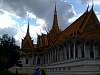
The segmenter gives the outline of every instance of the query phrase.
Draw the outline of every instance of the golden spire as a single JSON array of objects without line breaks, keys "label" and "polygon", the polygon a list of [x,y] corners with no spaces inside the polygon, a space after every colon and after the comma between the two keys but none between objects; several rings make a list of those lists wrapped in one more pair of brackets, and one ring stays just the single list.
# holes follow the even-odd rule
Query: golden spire
[{"label": "golden spire", "polygon": [[94,4],[93,0],[92,1],[92,6],[91,10],[93,11]]},{"label": "golden spire", "polygon": [[94,5],[94,4],[93,0],[92,1],[92,9]]},{"label": "golden spire", "polygon": [[88,4],[86,12],[87,10],[88,12],[89,6],[89,4]]},{"label": "golden spire", "polygon": [[56,3],[55,5],[54,16],[53,20],[53,24],[52,28],[50,32],[59,32],[60,30],[58,24],[57,12],[56,7]]},{"label": "golden spire", "polygon": [[30,35],[29,30],[29,20],[28,23],[27,31],[26,35]]},{"label": "golden spire", "polygon": [[28,23],[27,32],[25,38],[32,38],[30,37],[29,28],[29,21],[28,19]]},{"label": "golden spire", "polygon": [[54,16],[53,25],[58,25],[57,13],[56,6],[55,4]]}]

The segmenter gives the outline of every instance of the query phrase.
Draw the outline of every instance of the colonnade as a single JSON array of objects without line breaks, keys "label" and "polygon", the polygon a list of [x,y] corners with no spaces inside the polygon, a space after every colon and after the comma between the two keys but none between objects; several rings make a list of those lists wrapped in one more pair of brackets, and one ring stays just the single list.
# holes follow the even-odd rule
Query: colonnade
[{"label": "colonnade", "polygon": [[60,62],[67,60],[71,60],[84,59],[94,59],[98,57],[99,57],[97,48],[96,47],[96,42],[92,41],[78,41],[75,40],[71,41],[67,41],[60,45],[55,46],[49,49],[47,53],[45,55],[44,53],[44,58],[42,58],[46,61],[44,61],[45,63],[43,64],[49,64],[53,63]]},{"label": "colonnade", "polygon": [[[49,49],[48,52],[45,53],[40,56],[39,54],[40,62],[40,64],[50,64],[58,62],[61,62],[66,60],[70,60],[85,59],[94,59],[98,57],[100,57],[99,51],[100,52],[98,49],[98,45],[99,46],[97,42],[97,45],[95,41],[90,41],[76,40],[68,40],[66,41],[62,44],[57,45]],[[34,56],[33,61],[35,65],[37,63],[38,55],[34,55],[33,58]]]}]

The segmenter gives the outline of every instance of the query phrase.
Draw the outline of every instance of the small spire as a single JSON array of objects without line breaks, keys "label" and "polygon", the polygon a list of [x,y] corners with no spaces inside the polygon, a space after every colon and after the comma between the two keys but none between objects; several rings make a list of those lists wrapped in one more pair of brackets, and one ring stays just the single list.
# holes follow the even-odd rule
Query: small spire
[{"label": "small spire", "polygon": [[93,0],[92,1],[92,9],[93,11],[94,4]]},{"label": "small spire", "polygon": [[54,15],[57,15],[56,4],[55,2],[55,10]]},{"label": "small spire", "polygon": [[29,21],[28,19],[28,24],[27,31],[27,35],[31,35],[29,33]]},{"label": "small spire", "polygon": [[89,6],[89,5],[88,3],[87,10],[88,12]]},{"label": "small spire", "polygon": [[42,35],[42,32],[40,28],[39,30],[41,35]]},{"label": "small spire", "polygon": [[45,26],[45,30],[48,35],[48,32]]},{"label": "small spire", "polygon": [[25,38],[30,38],[31,40],[31,37],[29,31],[29,20],[28,23],[27,32]]},{"label": "small spire", "polygon": [[57,11],[56,4],[56,0],[55,0],[55,4],[54,15],[54,20],[57,20],[58,23],[57,16]]},{"label": "small spire", "polygon": [[39,44],[39,36],[37,32],[36,31],[37,39],[37,44]]},{"label": "small spire", "polygon": [[53,25],[51,30],[53,30],[55,32],[59,32],[60,30],[58,24],[57,12],[56,7],[56,3],[55,3],[54,16],[53,21]]}]

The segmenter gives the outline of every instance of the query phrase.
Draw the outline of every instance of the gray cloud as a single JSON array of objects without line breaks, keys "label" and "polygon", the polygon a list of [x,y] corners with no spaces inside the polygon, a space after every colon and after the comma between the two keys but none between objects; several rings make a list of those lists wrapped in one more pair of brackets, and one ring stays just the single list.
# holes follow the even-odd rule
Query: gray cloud
[{"label": "gray cloud", "polygon": [[[8,34],[9,36],[14,37],[17,33],[17,29],[9,27],[7,28],[5,28],[1,29],[0,27],[0,36],[5,35],[3,34]],[[16,43],[19,47],[20,45],[20,44],[19,40],[16,40]]]},{"label": "gray cloud", "polygon": [[81,0],[82,4],[87,4],[93,0]]},{"label": "gray cloud", "polygon": [[15,28],[7,27],[9,28],[5,28],[1,29],[0,27],[0,35],[7,34],[9,34],[9,36],[15,36],[17,34],[17,30]]},{"label": "gray cloud", "polygon": [[[26,16],[26,12],[28,11],[33,13],[38,17],[44,19],[47,23],[49,28],[51,28],[52,21],[54,8],[54,0],[0,0],[0,9],[2,9],[12,13],[14,13],[19,16],[21,17],[25,17]],[[57,1],[57,7],[59,22],[61,29],[63,29],[69,25],[68,20],[70,18],[74,16],[74,11],[71,4],[69,4],[66,2],[64,1],[66,0],[61,0]]]},{"label": "gray cloud", "polygon": [[59,2],[58,7],[59,5],[58,10],[58,12],[59,16],[58,14],[59,18],[59,23],[62,30],[66,28],[69,24],[68,19],[73,17],[75,15],[74,11],[75,12],[72,5],[67,3],[68,2],[61,2],[61,5]]},{"label": "gray cloud", "polygon": [[0,12],[1,15],[4,14],[4,13],[1,9]]},{"label": "gray cloud", "polygon": [[49,8],[48,7],[52,4],[52,0],[49,2],[49,0],[41,0],[43,1],[39,0],[28,0],[30,1],[24,0],[1,0],[0,2],[1,6],[1,10],[3,7],[3,9],[13,13],[15,13],[20,16],[22,17],[26,16],[26,11],[29,11],[36,14],[37,16],[42,17],[41,15],[43,15],[44,16],[46,12],[47,7],[49,11]]}]

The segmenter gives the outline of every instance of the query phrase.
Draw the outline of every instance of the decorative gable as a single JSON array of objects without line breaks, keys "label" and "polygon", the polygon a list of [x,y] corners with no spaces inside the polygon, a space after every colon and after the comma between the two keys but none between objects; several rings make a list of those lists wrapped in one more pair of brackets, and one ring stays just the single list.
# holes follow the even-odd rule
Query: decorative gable
[{"label": "decorative gable", "polygon": [[92,9],[90,11],[88,16],[84,24],[83,28],[83,32],[88,32],[95,31],[99,29],[100,29],[99,24],[99,20],[98,22],[97,16],[96,16],[94,11],[92,7]]}]

